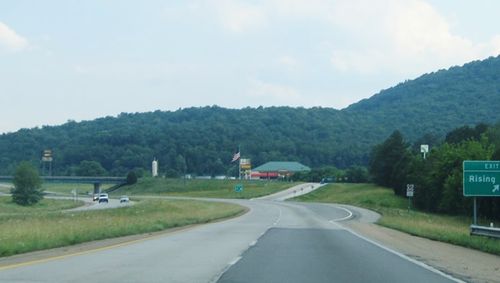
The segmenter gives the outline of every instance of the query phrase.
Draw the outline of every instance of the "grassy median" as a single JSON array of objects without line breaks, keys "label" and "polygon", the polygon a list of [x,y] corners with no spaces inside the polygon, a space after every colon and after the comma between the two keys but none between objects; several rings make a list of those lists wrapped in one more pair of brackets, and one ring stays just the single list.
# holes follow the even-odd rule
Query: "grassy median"
[{"label": "grassy median", "polygon": [[[47,182],[42,184],[42,188],[47,192],[52,192],[60,194],[66,194],[71,195],[74,190],[78,195],[92,195],[94,190],[94,184],[82,184],[60,183],[49,183]],[[101,190],[106,190],[114,185],[108,184],[101,184]]]},{"label": "grassy median", "polygon": [[393,190],[369,184],[331,184],[309,194],[297,198],[294,200],[317,202],[348,204],[373,210],[383,215],[377,224],[418,236],[484,251],[490,253],[500,255],[500,239],[495,239],[469,235],[469,227],[471,223],[471,217],[463,216],[452,216],[426,213],[414,210],[408,211],[408,203],[407,199],[395,196]]},{"label": "grassy median", "polygon": [[[179,200],[145,200],[138,202],[134,205],[115,209],[69,213],[60,211],[55,213],[53,209],[35,209],[21,213],[0,214],[0,256],[6,256],[38,250],[53,248],[91,241],[123,236],[164,230],[170,228],[208,222],[236,215],[243,212],[244,208],[236,205],[223,203]],[[0,211],[5,211],[5,197],[1,197]]]},{"label": "grassy median", "polygon": [[[174,196],[197,197],[219,198],[246,199],[254,198],[275,193],[291,187],[298,183],[271,181],[267,181],[255,180],[251,181],[243,180],[203,180],[195,179],[191,180],[156,178],[141,178],[135,185],[122,187],[113,194],[140,195],[163,195]],[[242,185],[244,189],[240,192],[235,192],[235,186]]]},{"label": "grassy median", "polygon": [[62,210],[74,208],[83,205],[83,202],[77,201],[67,200],[43,199],[35,205],[31,206],[22,206],[17,204],[13,202],[11,196],[0,197],[0,217],[5,216],[25,214],[30,215],[41,213],[58,212]]}]

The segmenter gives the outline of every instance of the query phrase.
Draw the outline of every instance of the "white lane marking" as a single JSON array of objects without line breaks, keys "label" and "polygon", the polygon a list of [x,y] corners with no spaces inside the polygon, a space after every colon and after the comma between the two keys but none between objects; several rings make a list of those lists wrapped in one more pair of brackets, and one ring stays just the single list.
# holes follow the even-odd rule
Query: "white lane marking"
[{"label": "white lane marking", "polygon": [[353,216],[353,213],[348,209],[340,206],[336,206],[334,207],[345,211],[348,213],[348,216],[340,218],[332,219],[328,221],[330,222],[336,222],[343,221],[349,219]]},{"label": "white lane marking", "polygon": [[462,283],[466,283],[466,282],[452,276],[424,263],[417,260],[411,258],[399,252],[385,246],[377,242],[359,234],[356,232],[336,222],[330,222],[337,226],[342,228],[347,231],[361,239],[366,241],[380,248],[401,258],[411,262],[427,270],[435,273],[455,282]]},{"label": "white lane marking", "polygon": [[280,206],[279,211],[279,215],[277,219],[273,224],[272,226],[276,226],[281,220],[282,214],[282,210]]},{"label": "white lane marking", "polygon": [[229,263],[228,265],[230,266],[234,265],[240,260],[241,260],[242,257],[240,256],[236,258],[230,262]]},{"label": "white lane marking", "polygon": [[210,280],[207,282],[211,283],[215,283],[218,282],[221,277],[234,265],[240,260],[241,260],[242,256],[239,256],[237,257],[228,263],[228,265],[221,271],[217,274]]}]

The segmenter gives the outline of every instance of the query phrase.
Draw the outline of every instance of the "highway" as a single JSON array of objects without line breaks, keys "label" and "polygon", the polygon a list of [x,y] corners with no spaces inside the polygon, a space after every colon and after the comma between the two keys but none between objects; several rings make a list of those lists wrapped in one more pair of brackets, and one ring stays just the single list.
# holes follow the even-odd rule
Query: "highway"
[{"label": "highway", "polygon": [[[350,221],[354,217],[362,217],[361,212],[339,206],[323,204],[308,204],[278,201],[288,198],[281,193],[275,196],[252,200],[231,200],[251,209],[243,216],[225,221],[202,225],[133,242],[85,252],[18,264],[6,265],[0,260],[0,282],[461,282],[420,263],[393,252],[350,231],[341,224],[345,221]],[[296,187],[285,193],[289,196],[305,193],[305,187]]]},{"label": "highway", "polygon": [[[94,210],[106,209],[117,208],[130,205],[133,205],[133,202],[122,203],[121,204],[119,199],[109,198],[109,202],[107,203],[99,203],[98,201],[94,201],[90,198],[86,197],[79,197],[78,200],[83,201],[84,205],[79,207],[67,210],[69,212],[83,211]],[[63,198],[70,199],[74,199],[71,197],[65,197]],[[61,199],[62,197],[55,196],[57,197],[52,198],[56,198]]]}]

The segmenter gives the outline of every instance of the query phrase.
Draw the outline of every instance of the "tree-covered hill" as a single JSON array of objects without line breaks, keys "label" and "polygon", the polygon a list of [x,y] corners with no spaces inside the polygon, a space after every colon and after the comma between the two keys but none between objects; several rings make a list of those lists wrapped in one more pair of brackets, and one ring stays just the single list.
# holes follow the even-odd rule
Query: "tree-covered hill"
[{"label": "tree-covered hill", "polygon": [[171,174],[188,173],[218,175],[234,172],[236,168],[230,161],[233,154],[240,144],[243,157],[251,158],[254,166],[273,160],[299,161],[313,167],[328,165],[344,167],[354,164],[366,164],[372,146],[386,139],[393,130],[398,129],[413,141],[428,133],[441,137],[451,129],[468,124],[473,125],[481,122],[492,123],[500,120],[500,56],[425,75],[411,81],[407,81],[342,110],[327,108],[296,108],[284,107],[229,109],[217,107],[188,108],[175,111],[160,111],[130,114],[124,113],[116,117],[108,117],[82,122],[69,122],[63,125],[21,130],[17,132],[0,135],[0,174],[12,174],[16,165],[23,160],[39,162],[43,149],[52,149],[54,157],[53,168],[55,174],[77,174],[79,164],[85,160],[99,162],[108,174],[125,175],[130,169],[141,168],[148,169],[154,157],[159,160],[161,172]]},{"label": "tree-covered hill", "polygon": [[477,124],[479,122],[496,122],[500,117],[500,56],[482,61],[475,61],[467,64],[462,67],[453,67],[447,70],[441,70],[434,73],[426,74],[414,80],[404,82],[381,92],[368,99],[363,100],[348,107],[344,111],[352,115],[363,115],[367,123],[376,122],[384,127],[385,133],[389,130],[399,129],[407,136],[412,139],[418,138],[425,132],[435,133],[441,135],[456,126]]}]

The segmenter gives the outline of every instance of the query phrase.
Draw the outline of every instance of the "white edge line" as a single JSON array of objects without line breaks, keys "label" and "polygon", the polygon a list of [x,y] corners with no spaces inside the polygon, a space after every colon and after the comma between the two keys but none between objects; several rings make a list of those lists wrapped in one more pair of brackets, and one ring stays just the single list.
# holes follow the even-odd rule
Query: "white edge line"
[{"label": "white edge line", "polygon": [[233,266],[234,265],[240,260],[241,260],[242,257],[240,256],[234,259],[230,262],[229,261],[229,266]]},{"label": "white edge line", "polygon": [[[402,258],[415,264],[425,269],[440,275],[450,280],[460,283],[466,283],[466,282],[454,277],[439,270],[431,266],[424,263],[411,258],[401,253],[389,248],[366,237],[361,235],[354,231],[336,222],[328,221],[331,223],[339,226],[345,230],[358,237],[384,250]],[[341,209],[349,210],[345,208]]]},{"label": "white edge line", "polygon": [[215,283],[218,282],[221,277],[234,265],[242,258],[242,256],[238,256],[226,265],[222,271],[221,271],[217,274],[210,280],[207,282],[211,283]]},{"label": "white edge line", "polygon": [[353,214],[350,210],[340,206],[337,206],[335,207],[343,210],[347,212],[348,214],[348,216],[340,218],[334,219],[329,220],[329,222],[334,222],[343,221],[349,219],[353,216]]}]

